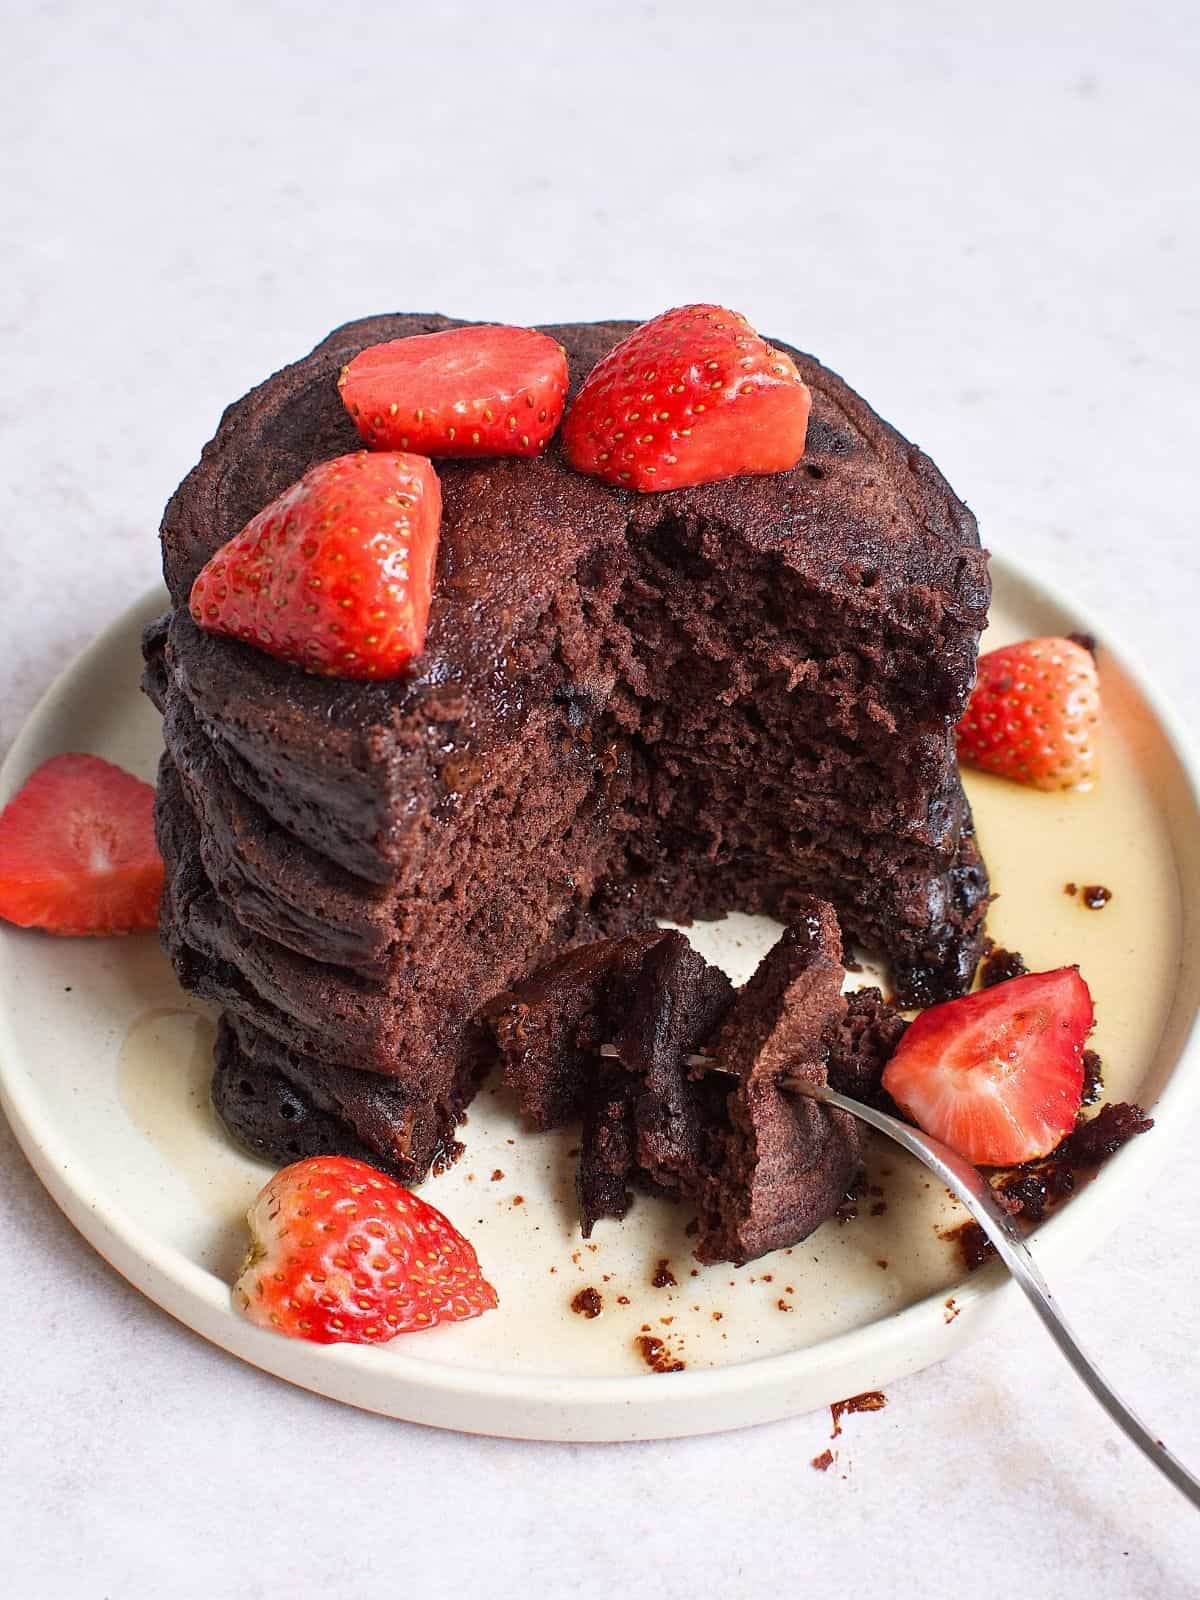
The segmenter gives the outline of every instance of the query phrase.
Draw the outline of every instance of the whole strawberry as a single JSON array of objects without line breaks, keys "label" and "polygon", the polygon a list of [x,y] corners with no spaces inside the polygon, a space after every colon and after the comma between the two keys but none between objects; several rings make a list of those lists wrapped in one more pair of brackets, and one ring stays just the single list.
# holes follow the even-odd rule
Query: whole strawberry
[{"label": "whole strawberry", "polygon": [[1096,772],[1096,747],[1101,705],[1099,679],[1094,659],[1087,649],[1067,637],[1030,639],[989,652],[979,658],[977,682],[956,734],[959,760],[977,768],[1043,790],[1060,790],[1090,783]]},{"label": "whole strawberry", "polygon": [[317,1343],[383,1343],[400,1334],[477,1316],[499,1304],[496,1292],[482,1276],[474,1249],[439,1211],[366,1163],[342,1157],[326,1156],[305,1159],[281,1170],[266,1184],[247,1215],[252,1247],[234,1289],[234,1298],[249,1319],[262,1327]]},{"label": "whole strawberry", "polygon": [[448,329],[432,334],[411,336],[366,348],[346,365],[339,378],[340,396],[363,440],[373,448],[412,451],[445,457],[534,456],[544,450],[560,422],[568,386],[567,354],[558,342],[534,329],[488,324]]},{"label": "whole strawberry", "polygon": [[363,452],[323,461],[252,518],[245,528],[217,551],[197,576],[190,595],[190,613],[198,626],[234,637],[314,673],[356,679],[388,678],[399,674],[424,646],[440,526],[440,483],[429,459],[411,454]]},{"label": "whole strawberry", "polygon": [[645,492],[675,488],[744,474],[774,473],[794,466],[803,455],[812,396],[789,356],[763,341],[739,313],[700,303],[671,310],[640,326],[601,360],[586,379],[564,422],[563,439],[567,459],[576,469],[621,486]]}]

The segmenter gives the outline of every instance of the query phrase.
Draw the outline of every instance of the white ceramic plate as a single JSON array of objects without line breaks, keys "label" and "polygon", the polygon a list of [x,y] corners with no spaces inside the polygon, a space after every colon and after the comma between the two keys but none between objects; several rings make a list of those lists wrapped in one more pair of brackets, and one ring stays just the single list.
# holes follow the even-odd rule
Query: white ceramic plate
[{"label": "white ceramic plate", "polygon": [[[503,1302],[497,1314],[375,1348],[310,1346],[253,1328],[232,1310],[228,1287],[244,1248],[243,1212],[269,1170],[235,1150],[218,1129],[207,1098],[212,1024],[207,1011],[180,991],[152,936],[106,941],[58,940],[5,927],[0,932],[0,1092],[20,1142],[55,1201],[111,1265],[173,1315],[234,1354],[307,1389],[385,1414],[457,1429],[522,1437],[604,1440],[670,1436],[732,1428],[807,1410],[885,1383],[942,1358],[1004,1309],[1014,1292],[997,1266],[963,1280],[955,1248],[939,1236],[961,1216],[918,1166],[886,1143],[872,1148],[872,1183],[855,1221],[829,1223],[805,1244],[737,1270],[694,1267],[680,1209],[640,1198],[626,1223],[601,1225],[589,1247],[577,1237],[572,1200],[571,1136],[522,1133],[500,1091],[487,1091],[471,1108],[462,1159],[425,1191],[473,1240]],[[993,624],[988,641],[1081,628],[1099,633],[1107,715],[1101,780],[1089,795],[1046,796],[976,776],[968,784],[998,899],[989,928],[1037,968],[1078,961],[1096,996],[1108,1096],[1141,1099],[1158,1121],[1037,1233],[1038,1255],[1056,1273],[1094,1244],[1160,1161],[1200,1093],[1200,1060],[1188,1052],[1200,986],[1200,832],[1195,777],[1174,719],[1106,635],[1005,561],[995,561]],[[163,604],[154,594],[123,616],[53,686],[14,745],[0,775],[0,804],[42,760],[62,750],[93,750],[152,780],[161,739],[157,715],[138,691],[140,628]],[[771,923],[736,917],[692,932],[697,944],[741,982],[775,935]],[[1065,881],[1109,886],[1114,899],[1098,913],[1062,892]],[[684,1370],[652,1373],[637,1341],[651,1334]],[[570,1303],[582,1287],[596,1288],[604,1304],[598,1318],[575,1313]],[[677,1283],[658,1288],[650,1281],[664,1259]]]}]

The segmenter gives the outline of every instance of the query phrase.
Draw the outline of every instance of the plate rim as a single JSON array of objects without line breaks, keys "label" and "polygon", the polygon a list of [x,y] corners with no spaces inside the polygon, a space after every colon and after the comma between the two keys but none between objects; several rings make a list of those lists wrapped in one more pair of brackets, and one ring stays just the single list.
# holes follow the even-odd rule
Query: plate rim
[{"label": "plate rim", "polygon": [[[669,1383],[660,1375],[525,1375],[405,1355],[390,1346],[386,1370],[372,1365],[372,1347],[349,1345],[314,1346],[259,1330],[235,1313],[227,1286],[175,1246],[158,1243],[144,1224],[73,1178],[54,1125],[38,1113],[33,1075],[27,1072],[28,1095],[21,1082],[20,1053],[5,1012],[0,1010],[0,1101],[21,1148],[52,1199],[93,1248],[140,1292],[189,1328],[241,1360],[316,1394],[378,1413],[462,1431],[535,1439],[607,1440],[672,1437],[752,1425],[809,1409],[806,1400],[788,1400],[823,1371],[862,1368],[886,1373],[886,1382],[942,1359],[1014,1307],[1020,1294],[997,1261],[952,1288],[958,1315],[946,1322],[942,1289],[875,1320],[787,1352],[671,1374]],[[1073,1200],[1033,1232],[1034,1249],[1049,1266],[1091,1255],[1124,1213],[1128,1198],[1162,1166],[1187,1127],[1188,1110],[1200,1102],[1200,1002],[1197,998],[1155,1103],[1155,1139],[1127,1145]],[[1200,835],[1200,762],[1193,736],[1136,651],[1078,602],[1011,556],[991,554],[993,574],[1102,641],[1105,651],[1148,707],[1183,779],[1184,827]],[[36,702],[0,764],[0,798],[27,774],[43,725],[97,657],[170,603],[158,585],[127,607],[60,672]],[[1197,937],[1185,880],[1180,894],[1182,964]],[[1177,983],[1152,1062],[1177,1019],[1182,985]],[[1181,838],[1172,830],[1177,869]]]}]

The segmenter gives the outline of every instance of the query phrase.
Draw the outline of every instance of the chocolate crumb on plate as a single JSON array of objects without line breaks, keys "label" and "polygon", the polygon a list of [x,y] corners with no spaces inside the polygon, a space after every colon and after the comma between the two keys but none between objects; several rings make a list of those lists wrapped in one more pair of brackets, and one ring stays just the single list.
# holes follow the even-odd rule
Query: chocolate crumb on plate
[{"label": "chocolate crumb on plate", "polygon": [[667,1344],[656,1336],[646,1333],[635,1338],[635,1343],[647,1365],[656,1373],[669,1373],[685,1370],[685,1362],[675,1359]]},{"label": "chocolate crumb on plate", "polygon": [[[1154,1124],[1139,1105],[1123,1102],[1108,1102],[1093,1117],[1081,1121],[1049,1156],[992,1174],[992,1189],[1011,1214],[1035,1224],[1076,1189],[1079,1175],[1096,1171],[1129,1140],[1149,1130]],[[941,1238],[958,1243],[966,1270],[973,1271],[996,1253],[982,1228],[971,1219],[941,1234]]]},{"label": "chocolate crumb on plate", "polygon": [[1103,1106],[1095,1116],[1079,1124],[1060,1146],[1050,1159],[1057,1157],[1073,1165],[1098,1167],[1130,1140],[1153,1127],[1153,1122],[1137,1103],[1109,1102]]},{"label": "chocolate crumb on plate", "polygon": [[971,1218],[955,1227],[938,1234],[944,1240],[958,1244],[965,1270],[972,1272],[984,1264],[995,1253],[994,1249],[980,1225]]},{"label": "chocolate crumb on plate", "polygon": [[827,1448],[817,1456],[812,1458],[811,1465],[814,1469],[823,1472],[827,1471],[833,1463],[834,1459],[833,1452]]},{"label": "chocolate crumb on plate", "polygon": [[593,1319],[599,1316],[603,1308],[603,1302],[600,1294],[593,1286],[588,1286],[578,1292],[571,1301],[571,1309],[576,1313],[589,1319]]},{"label": "chocolate crumb on plate", "polygon": [[677,1280],[673,1273],[668,1259],[662,1258],[658,1262],[651,1280],[652,1286],[656,1288],[672,1287],[677,1286]]},{"label": "chocolate crumb on plate", "polygon": [[1097,1102],[1103,1092],[1102,1071],[1103,1065],[1101,1057],[1094,1050],[1086,1049],[1083,1054],[1084,1079],[1082,1101],[1083,1105],[1091,1105]]},{"label": "chocolate crumb on plate", "polygon": [[1102,885],[1095,884],[1085,886],[1081,892],[1081,897],[1085,906],[1089,909],[1094,910],[1103,909],[1112,898],[1112,891]]},{"label": "chocolate crumb on plate", "polygon": [[1009,951],[997,946],[989,952],[980,968],[980,982],[982,987],[989,988],[997,984],[1026,975],[1029,970],[1020,953],[1015,951]]}]

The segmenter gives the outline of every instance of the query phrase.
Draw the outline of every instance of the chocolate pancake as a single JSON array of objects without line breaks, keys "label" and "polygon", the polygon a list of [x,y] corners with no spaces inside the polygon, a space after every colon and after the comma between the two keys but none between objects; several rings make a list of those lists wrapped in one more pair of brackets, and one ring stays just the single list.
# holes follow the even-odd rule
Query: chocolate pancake
[{"label": "chocolate pancake", "polygon": [[[147,636],[147,687],[164,710],[168,765],[179,781],[163,785],[158,807],[168,873],[163,934],[183,981],[298,1061],[389,1078],[435,1122],[468,1085],[479,1011],[556,947],[649,924],[747,909],[789,920],[813,893],[832,903],[848,935],[888,958],[899,994],[917,1004],[964,990],[978,957],[988,885],[954,763],[952,730],[968,694],[990,590],[974,521],[929,461],[811,356],[795,356],[814,397],[807,453],[795,470],[645,496],[613,488],[569,470],[555,443],[542,458],[438,462],[445,507],[426,650],[407,677],[383,684],[321,679],[193,624],[186,607],[191,581],[210,554],[313,463],[359,446],[336,392],[339,368],[365,345],[451,325],[440,317],[387,316],[348,325],[235,405],[166,510],[161,538],[173,612]],[[567,349],[575,385],[630,323],[549,328]]]},{"label": "chocolate pancake", "polygon": [[613,1039],[629,1002],[629,995],[650,952],[662,942],[682,939],[661,929],[579,946],[543,966],[485,1007],[484,1016],[498,1047],[506,1081],[514,1089],[522,1112],[538,1129],[554,1128],[578,1117],[592,1093],[600,1047]]},{"label": "chocolate pancake", "polygon": [[732,1003],[734,989],[724,973],[704,961],[680,932],[660,930],[586,945],[558,957],[492,1003],[484,1012],[500,1052],[504,1074],[525,1114],[540,1128],[581,1120],[582,1134],[577,1183],[583,1235],[588,1238],[597,1219],[625,1215],[631,1185],[677,1193],[697,1172],[714,1093],[688,1073],[687,1057],[699,1048]]},{"label": "chocolate pancake", "polygon": [[845,1015],[840,937],[833,907],[810,900],[742,990],[709,1050],[719,1068],[734,1077],[709,1173],[700,1186],[697,1255],[700,1260],[742,1262],[804,1238],[832,1215],[862,1164],[860,1126],[855,1118],[779,1088],[782,1076],[826,1082],[828,1042]]},{"label": "chocolate pancake", "polygon": [[780,1089],[780,1078],[801,1076],[870,1094],[906,1024],[873,988],[843,997],[840,941],[835,913],[828,905],[810,898],[744,988],[736,993],[723,973],[706,963],[678,931],[597,943],[557,959],[509,992],[489,1012],[508,1079],[526,1110],[541,1124],[578,1119],[582,1124],[577,1186],[584,1237],[602,1217],[624,1217],[636,1187],[679,1199],[699,1211],[698,1258],[741,1263],[801,1240],[836,1212],[862,1161],[857,1121]]}]

